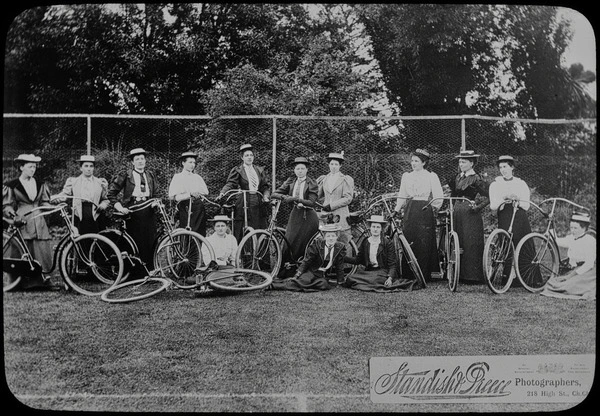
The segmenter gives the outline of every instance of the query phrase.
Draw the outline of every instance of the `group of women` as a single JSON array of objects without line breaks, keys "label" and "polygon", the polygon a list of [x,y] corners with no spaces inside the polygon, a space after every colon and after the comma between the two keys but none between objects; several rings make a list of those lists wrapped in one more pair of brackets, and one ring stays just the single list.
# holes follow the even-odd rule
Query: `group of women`
[{"label": "group of women", "polygon": [[[271,195],[271,185],[263,167],[254,164],[254,147],[246,143],[239,148],[242,163],[231,170],[217,200],[221,200],[229,190],[238,189],[249,191],[244,198],[237,197],[232,228],[233,237],[226,232],[230,221],[225,215],[208,220],[201,196],[210,194],[202,177],[194,172],[198,155],[192,152],[184,152],[180,158],[182,170],[172,178],[168,193],[170,199],[177,202],[177,217],[181,226],[188,226],[205,236],[207,222],[212,220],[215,231],[210,240],[221,266],[233,265],[233,255],[246,227],[266,228],[270,209],[268,203],[272,197],[292,205],[286,229],[286,237],[292,247],[284,261],[295,261],[305,256],[294,277],[281,276],[273,285],[274,289],[309,291],[332,288],[325,277],[327,269],[336,270],[338,283],[354,289],[381,292],[413,289],[418,285],[408,271],[399,269],[393,245],[382,231],[386,220],[381,216],[372,216],[368,220],[371,236],[363,241],[355,257],[347,255],[346,247],[352,236],[347,219],[354,194],[354,179],[340,171],[345,159],[343,153],[330,153],[327,158],[329,172],[315,179],[309,176],[310,161],[304,157],[296,157],[291,164],[293,172]],[[430,281],[439,267],[436,244],[436,214],[443,204],[443,199],[431,200],[445,196],[463,197],[476,203],[456,199],[454,210],[454,225],[462,249],[461,258],[460,281],[464,283],[484,283],[483,265],[484,237],[482,211],[488,204],[498,217],[498,227],[508,229],[513,209],[517,209],[512,229],[515,246],[531,230],[526,212],[529,208],[530,190],[526,183],[513,175],[515,160],[510,156],[499,156],[497,163],[500,174],[489,186],[475,170],[480,155],[470,150],[463,150],[456,156],[459,172],[443,187],[439,178],[429,167],[431,156],[426,150],[418,149],[411,154],[411,171],[403,174],[393,215],[403,215],[403,231],[413,250],[426,281]],[[127,229],[138,245],[141,259],[151,263],[156,230],[156,218],[152,209],[129,212],[129,207],[158,195],[158,182],[154,174],[146,169],[146,152],[139,147],[130,151],[131,168],[117,174],[105,188],[106,198],[116,211],[129,215]],[[578,214],[572,218],[570,238],[557,240],[568,247],[573,270],[549,282],[543,295],[595,299],[595,239],[585,232],[590,224],[589,216]],[[33,177],[40,158],[33,155],[20,155],[16,160],[21,175],[3,186],[3,216],[22,214],[38,205],[49,203],[49,191],[46,184],[36,182]],[[49,234],[44,220],[40,218],[34,223],[28,223],[23,233],[37,259],[47,259]],[[340,279],[339,272],[342,263],[353,263],[365,266],[346,279]],[[317,202],[336,220],[333,224],[319,225],[319,219],[314,209]],[[314,247],[307,247],[311,238],[320,229],[327,238],[315,240]],[[516,206],[506,200],[521,200]]]}]

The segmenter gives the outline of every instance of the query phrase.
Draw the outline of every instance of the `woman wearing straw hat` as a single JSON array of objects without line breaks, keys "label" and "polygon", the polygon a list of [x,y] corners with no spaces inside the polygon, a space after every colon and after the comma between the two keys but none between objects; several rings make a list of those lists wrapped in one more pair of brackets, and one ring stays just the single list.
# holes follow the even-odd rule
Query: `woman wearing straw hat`
[{"label": "woman wearing straw hat", "polygon": [[[216,257],[216,261],[219,266],[219,269],[234,267],[235,255],[238,248],[238,243],[234,236],[228,232],[228,224],[231,223],[231,218],[225,215],[217,215],[213,218],[207,221],[213,223],[214,232],[206,238],[213,249]],[[206,265],[210,260],[210,256],[207,248],[204,245],[202,249],[203,259]]]},{"label": "woman wearing straw hat", "polygon": [[[403,232],[411,246],[426,281],[431,280],[431,272],[437,270],[438,264],[436,244],[436,226],[433,208],[439,209],[443,203],[442,199],[434,201],[424,212],[422,208],[433,198],[443,197],[443,191],[439,178],[435,173],[428,170],[430,158],[430,153],[423,149],[416,149],[411,155],[412,172],[405,172],[402,176],[398,198],[394,212],[394,216],[404,208]],[[405,276],[409,274],[407,266],[401,275]]]},{"label": "woman wearing straw hat", "polygon": [[[264,167],[255,165],[254,162],[254,149],[252,145],[247,144],[240,146],[239,152],[243,163],[231,169],[227,179],[226,183],[221,190],[218,199],[221,199],[226,192],[233,189],[238,189],[262,192],[263,196],[262,198],[257,194],[250,194],[246,196],[248,208],[247,213],[248,226],[257,229],[263,229],[267,227],[267,223],[269,212],[263,209],[263,204],[268,203],[271,190],[268,176],[265,171]],[[244,210],[243,199],[240,195],[236,200],[233,232],[238,242],[243,238],[244,229]]]},{"label": "woman wearing straw hat", "polygon": [[100,232],[101,228],[99,221],[100,214],[109,206],[110,202],[107,196],[108,188],[108,183],[106,179],[94,176],[95,162],[95,157],[91,155],[82,155],[79,160],[81,175],[67,178],[63,190],[58,194],[51,197],[53,201],[61,202],[66,200],[65,196],[73,196],[79,198],[86,198],[94,203],[79,199],[73,199],[73,203],[74,224],[78,229],[80,234]]},{"label": "woman wearing straw hat", "polygon": [[385,236],[381,234],[384,226],[387,222],[382,215],[372,215],[368,220],[371,235],[363,240],[356,257],[345,257],[345,262],[364,266],[364,270],[357,270],[354,274],[347,276],[344,286],[356,290],[379,292],[386,292],[404,290],[411,290],[416,280],[411,280],[403,279],[397,280],[397,258],[394,244]]},{"label": "woman wearing straw hat", "polygon": [[[37,181],[34,177],[40,158],[32,154],[21,154],[15,160],[20,176],[8,182],[3,185],[3,216],[10,218],[17,216],[22,216],[38,206],[50,205],[50,193],[48,185],[42,181]],[[33,256],[41,265],[43,270],[50,270],[52,266],[52,259],[53,253],[51,236],[44,217],[39,217],[32,220],[27,221],[21,230],[22,235]],[[39,278],[22,279],[21,288],[47,288],[51,287],[49,279],[45,282],[40,274]]]},{"label": "woman wearing straw hat", "polygon": [[[296,157],[292,163],[294,171],[294,175],[289,177],[272,195],[272,199],[281,199],[287,203],[295,203],[290,213],[285,233],[286,238],[290,245],[290,250],[285,250],[283,262],[290,261],[296,262],[299,257],[303,256],[307,245],[312,236],[318,231],[319,221],[317,214],[313,209],[318,196],[318,186],[315,180],[307,176],[307,173],[310,163],[306,157]],[[293,253],[296,258],[290,260],[289,256]]]},{"label": "woman wearing straw hat", "polygon": [[306,255],[294,276],[288,279],[273,282],[271,288],[277,290],[285,290],[309,292],[333,289],[338,285],[330,284],[326,274],[328,270],[334,270],[338,284],[344,283],[344,259],[346,251],[344,244],[338,241],[340,231],[338,223],[321,225],[319,229],[323,235],[323,238],[316,238],[307,248]]},{"label": "woman wearing straw hat", "polygon": [[[189,225],[192,231],[196,232],[204,236],[206,235],[206,212],[204,204],[200,196],[203,195],[208,195],[209,192],[205,182],[202,177],[194,172],[198,155],[193,152],[184,152],[179,158],[183,168],[181,172],[175,174],[172,179],[170,184],[168,193],[169,199],[173,200],[177,202],[177,215],[180,227],[184,228]],[[188,222],[189,204],[192,203],[191,214]]]},{"label": "woman wearing straw hat", "polygon": [[450,181],[449,185],[452,197],[464,197],[474,201],[478,198],[476,205],[472,207],[465,201],[457,201],[454,210],[454,226],[459,238],[460,247],[464,250],[461,256],[461,263],[459,281],[467,283],[484,283],[483,260],[484,243],[483,222],[481,211],[489,202],[487,185],[480,175],[475,172],[473,168],[479,156],[473,150],[463,150],[455,157],[458,161],[460,171],[454,179]]},{"label": "woman wearing straw hat", "polygon": [[570,224],[570,233],[567,237],[561,238],[557,238],[557,242],[560,247],[568,248],[568,271],[562,275],[553,277],[549,279],[541,294],[545,296],[568,299],[596,300],[596,240],[589,231],[591,220],[590,216],[586,213],[579,213],[575,212],[571,217]]},{"label": "woman wearing straw hat", "polygon": [[[138,211],[130,212],[128,207],[158,196],[158,183],[153,173],[146,169],[146,151],[141,148],[135,148],[129,152],[129,158],[133,166],[131,170],[124,171],[115,176],[109,185],[108,198],[116,210],[123,214],[131,214],[126,224],[127,230],[138,246],[140,258],[148,267],[153,268],[153,254],[154,244],[157,233],[156,215],[153,208],[149,207]],[[122,196],[119,201],[118,196],[122,191]]]},{"label": "woman wearing straw hat", "polygon": [[353,178],[340,172],[340,168],[344,162],[344,151],[337,153],[330,153],[327,158],[329,168],[330,172],[326,175],[320,176],[317,180],[319,201],[324,207],[325,211],[330,211],[335,215],[339,215],[340,219],[339,223],[340,233],[339,241],[346,244],[351,240],[352,236],[350,226],[347,222],[347,217],[349,214],[349,206],[352,201],[354,194],[354,182]]}]

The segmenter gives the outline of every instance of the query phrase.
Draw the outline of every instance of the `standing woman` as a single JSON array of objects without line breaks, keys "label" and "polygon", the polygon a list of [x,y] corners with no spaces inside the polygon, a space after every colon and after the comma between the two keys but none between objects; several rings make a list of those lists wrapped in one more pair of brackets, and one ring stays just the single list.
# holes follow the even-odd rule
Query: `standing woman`
[{"label": "standing woman", "polygon": [[[3,215],[9,218],[17,216],[22,216],[38,206],[50,205],[50,192],[47,184],[42,181],[36,181],[34,175],[41,158],[31,154],[21,154],[15,160],[20,173],[19,177],[4,184],[3,189]],[[52,266],[52,258],[53,252],[49,230],[44,217],[39,217],[32,220],[28,220],[21,230],[24,239],[35,260],[41,264],[43,270],[49,270]],[[45,282],[41,275],[37,278],[22,279],[21,287],[25,289],[29,288],[50,287],[49,280]],[[32,217],[38,214],[33,212]]]},{"label": "standing woman", "polygon": [[489,202],[487,185],[480,175],[475,172],[473,168],[479,155],[471,150],[466,150],[454,157],[458,159],[460,173],[449,184],[452,197],[464,197],[474,201],[479,194],[483,198],[473,207],[465,201],[457,201],[454,206],[454,226],[459,238],[459,243],[462,250],[459,281],[469,283],[484,283],[483,260],[484,243],[483,222],[481,211]]},{"label": "standing woman", "polygon": [[170,183],[168,195],[170,199],[178,202],[177,207],[179,226],[183,228],[188,227],[188,218],[189,206],[191,202],[190,229],[204,236],[206,235],[206,211],[200,195],[208,195],[209,191],[202,177],[194,172],[198,155],[192,152],[185,152],[179,158],[183,168],[181,172],[174,175]]},{"label": "standing woman", "polygon": [[[254,155],[253,146],[249,144],[243,144],[239,150],[243,163],[231,169],[225,185],[222,188],[218,199],[221,199],[226,192],[232,189],[238,189],[254,191],[260,191],[263,195],[262,200],[259,194],[247,194],[246,197],[248,209],[247,212],[248,226],[257,229],[263,229],[267,227],[268,214],[268,210],[263,209],[262,204],[268,202],[271,190],[269,180],[264,167],[254,165]],[[236,200],[234,222],[234,235],[239,243],[244,234],[244,195],[239,195]]]},{"label": "standing woman", "polygon": [[436,243],[436,229],[435,218],[433,209],[439,209],[443,203],[443,199],[435,201],[425,210],[421,209],[432,199],[444,196],[438,175],[426,169],[429,165],[430,155],[426,150],[416,149],[411,155],[411,162],[412,172],[405,172],[402,176],[398,199],[394,211],[394,215],[398,214],[404,206],[403,232],[411,246],[426,281],[431,281],[431,272],[437,270],[438,261]]},{"label": "standing woman", "polygon": [[327,158],[330,172],[326,175],[321,176],[317,179],[318,189],[318,196],[319,202],[323,205],[325,210],[331,212],[335,215],[339,215],[340,219],[338,225],[340,232],[339,241],[346,244],[351,240],[352,236],[347,219],[349,212],[348,206],[352,202],[354,191],[354,182],[353,178],[340,172],[340,169],[344,161],[344,151],[340,153],[330,153]]},{"label": "standing woman", "polygon": [[[291,261],[297,261],[299,257],[303,256],[307,245],[311,237],[318,231],[319,225],[319,220],[316,212],[312,209],[318,196],[318,186],[315,180],[307,176],[308,167],[310,164],[307,158],[303,157],[296,157],[292,163],[294,170],[294,175],[289,177],[271,196],[275,199],[281,199],[285,202],[295,204],[290,213],[285,234],[286,238],[290,245],[290,250],[285,250],[285,257],[282,262]],[[289,259],[290,254],[294,255],[294,259]]]},{"label": "standing woman", "polygon": [[[153,268],[153,256],[154,244],[157,234],[156,214],[152,206],[135,212],[130,212],[128,207],[158,196],[158,183],[153,173],[146,169],[146,151],[141,148],[136,148],[130,151],[129,156],[132,166],[131,170],[123,171],[116,175],[109,186],[108,197],[116,210],[123,214],[131,214],[126,223],[127,231],[138,246],[140,258],[149,268]],[[119,201],[118,197],[122,190],[122,196]]]}]

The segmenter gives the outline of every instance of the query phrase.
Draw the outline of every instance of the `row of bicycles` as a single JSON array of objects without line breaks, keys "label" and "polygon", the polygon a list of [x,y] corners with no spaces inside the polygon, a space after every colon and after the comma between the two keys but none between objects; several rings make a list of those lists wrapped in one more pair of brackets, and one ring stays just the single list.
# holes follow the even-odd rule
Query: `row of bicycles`
[{"label": "row of bicycles", "polygon": [[[102,300],[114,303],[144,299],[168,289],[211,289],[238,292],[260,290],[270,285],[274,277],[298,267],[306,253],[297,251],[286,238],[285,229],[276,224],[282,201],[272,198],[270,220],[266,229],[253,229],[247,225],[247,194],[257,191],[231,190],[223,196],[221,204],[202,196],[204,202],[232,212],[234,197],[242,197],[244,232],[235,257],[235,267],[220,271],[213,250],[208,240],[189,228],[176,228],[168,215],[164,203],[158,199],[150,199],[129,208],[130,212],[145,209],[157,209],[162,231],[155,244],[153,264],[148,265],[141,261],[136,244],[126,230],[126,217],[114,212],[116,226],[97,233],[80,235],[69,212],[67,203],[37,207],[21,218],[3,218],[6,227],[3,233],[3,290],[8,292],[19,285],[21,279],[39,275],[49,278],[57,267],[66,288],[88,296],[100,296]],[[486,240],[483,262],[487,285],[495,293],[504,293],[510,288],[515,278],[530,292],[540,292],[551,276],[556,275],[561,261],[555,235],[555,211],[558,203],[565,203],[581,210],[590,210],[564,198],[549,198],[538,204],[528,201],[505,201],[516,208],[520,202],[528,202],[548,220],[545,232],[528,234],[514,247],[512,235],[515,208],[509,230],[495,229]],[[393,241],[402,270],[410,271],[423,288],[427,285],[410,244],[402,232],[402,217],[393,215],[392,207],[399,197],[395,192],[371,198],[364,210],[352,212],[348,218],[353,238],[347,243],[347,256],[355,256],[363,240],[371,235],[366,219],[373,214],[385,215],[388,222],[386,233]],[[453,217],[454,206],[457,201],[475,202],[461,197],[442,197],[431,200],[424,209],[436,200],[443,199],[446,208],[437,213],[437,246],[441,278],[446,280],[450,291],[457,291],[460,269],[461,248]],[[25,222],[54,213],[60,213],[68,232],[54,248],[53,262],[50,270],[43,270],[39,262],[34,259],[20,231]],[[322,210],[322,206],[316,204],[311,208],[317,212],[320,220],[325,222],[331,214]],[[130,279],[131,271],[142,267],[145,277],[141,279]],[[345,275],[353,274],[358,266],[346,263]],[[322,236],[317,231],[308,244]],[[188,220],[192,204],[188,204]]]}]

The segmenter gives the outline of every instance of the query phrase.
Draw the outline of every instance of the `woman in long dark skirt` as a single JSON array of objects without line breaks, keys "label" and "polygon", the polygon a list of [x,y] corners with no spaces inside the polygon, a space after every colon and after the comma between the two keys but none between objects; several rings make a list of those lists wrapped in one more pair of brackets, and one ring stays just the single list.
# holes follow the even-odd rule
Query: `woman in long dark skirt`
[{"label": "woman in long dark skirt", "polygon": [[[431,272],[437,270],[438,266],[436,243],[436,228],[433,210],[441,207],[443,200],[434,201],[426,210],[421,209],[432,199],[444,196],[439,177],[434,173],[427,170],[430,158],[430,154],[426,150],[418,149],[411,156],[411,162],[412,172],[405,172],[402,177],[398,198],[395,208],[394,216],[404,207],[403,232],[411,246],[426,281],[431,281]],[[407,266],[402,266],[402,276],[406,278],[409,272]]]},{"label": "woman in long dark skirt", "polygon": [[481,211],[489,202],[487,185],[481,176],[475,172],[473,168],[479,155],[471,150],[466,150],[454,157],[458,159],[460,173],[449,184],[452,197],[464,197],[474,201],[479,196],[474,207],[465,201],[456,201],[454,205],[454,226],[459,238],[459,243],[462,250],[459,280],[464,283],[470,283],[479,284],[484,282],[483,260],[484,243],[483,222]]},{"label": "woman in long dark skirt", "polygon": [[[293,203],[294,206],[290,213],[285,234],[286,238],[290,245],[289,250],[284,250],[283,263],[290,262],[296,262],[299,258],[303,256],[307,245],[312,236],[318,231],[319,223],[318,217],[313,208],[318,196],[318,186],[315,180],[307,176],[308,168],[310,164],[307,158],[303,157],[297,157],[292,163],[294,170],[294,175],[289,177],[271,196],[275,199],[280,199],[287,203]],[[282,273],[286,272],[282,268]]]}]

